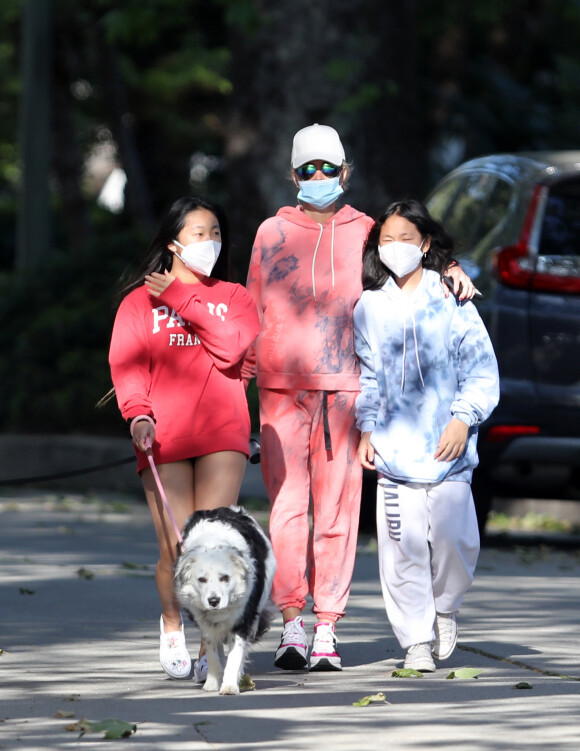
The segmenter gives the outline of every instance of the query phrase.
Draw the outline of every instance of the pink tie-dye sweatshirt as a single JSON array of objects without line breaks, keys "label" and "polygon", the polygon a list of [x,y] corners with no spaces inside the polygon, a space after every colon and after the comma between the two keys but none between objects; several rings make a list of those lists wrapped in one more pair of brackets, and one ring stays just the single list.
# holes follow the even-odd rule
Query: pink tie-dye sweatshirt
[{"label": "pink tie-dye sweatshirt", "polygon": [[258,387],[272,389],[291,389],[359,391],[359,369],[353,342],[353,309],[362,292],[361,274],[363,245],[372,223],[371,218],[346,204],[326,224],[319,224],[304,213],[301,207],[284,207],[259,226],[252,253],[246,286],[257,304],[261,320],[261,332],[252,351],[248,353],[242,372],[246,380],[256,375]]}]

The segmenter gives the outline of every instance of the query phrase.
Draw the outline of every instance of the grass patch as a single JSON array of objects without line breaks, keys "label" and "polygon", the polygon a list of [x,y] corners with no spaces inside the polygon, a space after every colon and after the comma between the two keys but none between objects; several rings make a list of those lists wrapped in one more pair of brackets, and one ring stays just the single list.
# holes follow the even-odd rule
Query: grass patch
[{"label": "grass patch", "polygon": [[537,531],[556,532],[568,534],[580,534],[580,525],[566,520],[556,518],[547,514],[542,514],[534,512],[529,512],[522,516],[511,516],[502,512],[491,511],[488,518],[487,527],[492,530],[499,531]]}]

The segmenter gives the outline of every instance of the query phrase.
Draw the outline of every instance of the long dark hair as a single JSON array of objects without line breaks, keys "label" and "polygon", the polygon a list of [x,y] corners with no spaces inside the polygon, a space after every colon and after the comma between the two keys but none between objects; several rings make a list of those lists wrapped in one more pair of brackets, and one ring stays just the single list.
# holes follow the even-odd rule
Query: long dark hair
[{"label": "long dark hair", "polygon": [[421,202],[411,199],[391,203],[386,210],[379,216],[370,230],[363,249],[363,264],[362,279],[363,289],[379,289],[385,284],[391,273],[380,260],[378,249],[381,230],[384,223],[390,216],[396,214],[406,219],[417,227],[423,239],[430,237],[430,247],[422,262],[423,268],[435,270],[442,276],[452,260],[453,241],[441,224],[430,215],[427,209]]},{"label": "long dark hair", "polygon": [[177,199],[166,213],[137,270],[124,274],[119,283],[118,297],[119,301],[134,289],[143,284],[145,275],[155,272],[161,272],[171,269],[174,254],[166,247],[175,240],[184,226],[187,215],[193,211],[200,209],[205,209],[213,213],[218,220],[220,228],[222,245],[220,254],[212,272],[211,277],[225,281],[229,281],[229,230],[225,213],[219,205],[212,203],[200,196],[187,196]]}]

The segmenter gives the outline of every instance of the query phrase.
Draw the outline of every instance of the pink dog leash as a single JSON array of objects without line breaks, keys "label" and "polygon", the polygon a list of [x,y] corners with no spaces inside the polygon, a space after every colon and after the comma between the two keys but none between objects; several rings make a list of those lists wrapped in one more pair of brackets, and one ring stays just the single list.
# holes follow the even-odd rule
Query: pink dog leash
[{"label": "pink dog leash", "polygon": [[147,436],[145,443],[146,454],[156,483],[159,494],[166,510],[168,516],[174,528],[178,542],[178,551],[181,552],[183,547],[183,538],[172,512],[162,485],[160,479],[153,457],[152,446],[149,436]]}]

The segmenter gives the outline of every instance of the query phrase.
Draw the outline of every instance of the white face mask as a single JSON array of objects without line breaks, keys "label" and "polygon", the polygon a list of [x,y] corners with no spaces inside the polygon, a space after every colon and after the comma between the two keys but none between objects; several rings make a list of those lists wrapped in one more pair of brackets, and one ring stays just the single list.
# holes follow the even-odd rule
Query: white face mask
[{"label": "white face mask", "polygon": [[219,256],[221,248],[221,242],[212,240],[203,241],[192,243],[184,246],[176,240],[173,242],[182,249],[180,254],[176,253],[187,268],[196,273],[209,277]]},{"label": "white face mask", "polygon": [[420,265],[423,256],[422,249],[423,241],[419,247],[414,244],[394,241],[378,247],[379,257],[383,264],[396,276],[400,278],[405,276],[413,271]]}]

